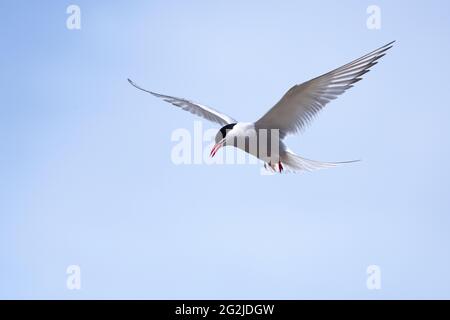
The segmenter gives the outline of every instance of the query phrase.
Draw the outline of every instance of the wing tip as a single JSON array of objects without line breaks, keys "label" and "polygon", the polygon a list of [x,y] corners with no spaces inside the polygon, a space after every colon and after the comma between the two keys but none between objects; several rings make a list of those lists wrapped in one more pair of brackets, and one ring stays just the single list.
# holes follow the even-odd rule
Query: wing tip
[{"label": "wing tip", "polygon": [[129,78],[127,78],[127,81],[133,86],[137,88],[139,88],[139,86]]},{"label": "wing tip", "polygon": [[386,44],[385,46],[391,46],[398,40],[392,40],[392,41]]},{"label": "wing tip", "polygon": [[338,164],[347,164],[360,162],[364,161],[361,159],[357,159],[355,160],[351,160],[345,161],[335,162]]},{"label": "wing tip", "polygon": [[131,78],[127,78],[127,80],[131,85],[140,90],[151,94],[157,97],[163,96],[161,95],[156,93],[149,90],[145,89],[141,87],[130,79]]},{"label": "wing tip", "polygon": [[380,50],[381,51],[383,52],[388,50],[392,48],[396,42],[396,40],[394,40],[381,47]]}]

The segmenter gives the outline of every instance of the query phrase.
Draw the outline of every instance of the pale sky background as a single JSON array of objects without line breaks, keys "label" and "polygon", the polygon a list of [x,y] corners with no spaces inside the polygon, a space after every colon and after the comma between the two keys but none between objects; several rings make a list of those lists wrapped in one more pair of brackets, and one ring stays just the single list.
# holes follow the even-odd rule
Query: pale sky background
[{"label": "pale sky background", "polygon": [[[11,1],[0,1],[0,89],[0,298],[55,298],[59,299],[102,298],[198,299],[235,298],[257,299],[348,298],[366,299],[421,298],[450,298],[450,168],[450,108],[447,98],[450,87],[450,26],[448,1],[221,1]],[[192,99],[223,111],[242,121],[254,121],[276,102],[288,88],[350,61],[392,40],[398,40],[395,46],[356,87],[328,105],[303,135],[288,137],[289,147],[305,157],[329,162],[361,158],[364,162],[335,169],[297,175],[261,176],[256,165],[173,165],[170,155],[174,144],[169,137],[178,128],[192,129],[196,117],[132,88],[125,79],[129,78],[154,91]],[[71,264],[81,266],[81,291],[71,291],[66,288],[66,268]],[[66,29],[66,7],[74,2],[81,7],[81,30]],[[371,291],[366,288],[366,267],[375,264],[381,266],[381,290]],[[379,4],[382,15],[382,30],[369,30],[366,26],[368,5]],[[219,128],[213,124],[204,122],[204,128]]]}]

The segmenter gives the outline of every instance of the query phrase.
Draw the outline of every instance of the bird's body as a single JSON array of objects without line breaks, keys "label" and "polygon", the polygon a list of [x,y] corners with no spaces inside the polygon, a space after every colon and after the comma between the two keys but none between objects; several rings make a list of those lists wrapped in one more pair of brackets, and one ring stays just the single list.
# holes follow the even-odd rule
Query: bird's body
[{"label": "bird's body", "polygon": [[[268,168],[276,169],[276,165],[278,165],[281,157],[285,155],[286,147],[282,140],[279,137],[278,130],[258,130],[254,123],[248,122],[238,122],[233,127],[226,135],[226,145],[235,147],[244,151],[261,160],[266,164],[270,164]],[[219,138],[223,135],[223,131],[219,131],[216,143],[220,142]],[[214,156],[216,150],[214,149],[211,155]]]},{"label": "bird's body", "polygon": [[321,162],[302,158],[288,149],[283,140],[287,135],[301,132],[306,126],[326,104],[353,86],[353,84],[361,80],[363,75],[369,71],[393,44],[392,42],[380,48],[339,68],[289,89],[279,102],[268,111],[265,115],[255,122],[239,122],[211,108],[188,100],[160,94],[146,90],[129,81],[135,87],[151,94],[187,111],[224,126],[218,132],[215,139],[216,144],[210,152],[213,157],[222,146],[232,146],[242,150],[254,156],[263,161],[267,169],[280,172],[285,171],[297,172],[306,170],[311,171],[316,169],[333,167],[343,163],[348,163],[354,161],[340,162]]},{"label": "bird's body", "polygon": [[[266,129],[258,129],[255,123],[245,123],[241,122],[235,124],[226,136],[226,146],[232,146],[250,154],[264,162],[264,166],[267,170],[275,172],[281,172],[285,170],[292,172],[304,170],[311,171],[316,169],[333,167],[345,163],[350,163],[356,161],[334,162],[320,162],[300,157],[290,150],[280,137],[279,130],[275,129],[268,130]],[[223,130],[219,130],[216,140],[216,145],[210,153],[213,157],[221,145]]]}]

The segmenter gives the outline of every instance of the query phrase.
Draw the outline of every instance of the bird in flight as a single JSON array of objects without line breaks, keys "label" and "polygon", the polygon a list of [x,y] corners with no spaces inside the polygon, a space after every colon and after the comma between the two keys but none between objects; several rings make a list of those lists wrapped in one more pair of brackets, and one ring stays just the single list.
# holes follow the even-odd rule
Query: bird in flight
[{"label": "bird in flight", "polygon": [[349,89],[365,75],[393,45],[393,41],[353,61],[318,77],[292,87],[285,94],[268,112],[255,122],[240,122],[212,108],[189,100],[161,94],[144,89],[128,79],[129,83],[138,89],[151,94],[186,111],[223,126],[218,132],[215,138],[215,144],[210,153],[212,158],[220,148],[226,146],[232,146],[240,149],[256,157],[264,162],[264,167],[271,171],[280,173],[284,171],[294,172],[307,171],[312,171],[317,169],[333,167],[345,163],[350,163],[355,161],[335,162],[324,162],[307,159],[299,156],[289,149],[282,140],[288,135],[301,132],[319,112],[323,108],[331,101]]}]

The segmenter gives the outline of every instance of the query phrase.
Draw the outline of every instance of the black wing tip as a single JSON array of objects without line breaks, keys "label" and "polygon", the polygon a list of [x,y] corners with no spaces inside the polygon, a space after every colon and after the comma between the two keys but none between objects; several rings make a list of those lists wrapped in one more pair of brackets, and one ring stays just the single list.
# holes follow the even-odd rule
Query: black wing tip
[{"label": "black wing tip", "polygon": [[368,58],[373,56],[376,58],[373,60],[376,60],[384,56],[385,52],[391,49],[396,41],[397,40],[394,40],[382,46],[368,54],[358,59],[359,60]]},{"label": "black wing tip", "polygon": [[134,87],[140,90],[148,92],[150,92],[142,88],[130,79],[128,78],[127,77],[128,82]]},{"label": "black wing tip", "polygon": [[383,49],[383,51],[387,51],[387,50],[391,49],[396,41],[397,40],[394,40],[392,41],[380,48],[381,49]]},{"label": "black wing tip", "polygon": [[391,41],[380,48],[392,47],[396,41],[397,40],[392,40],[394,41]]},{"label": "black wing tip", "polygon": [[132,85],[136,87],[136,84],[129,78],[127,78],[127,81]]},{"label": "black wing tip", "polygon": [[155,96],[159,96],[158,94],[151,91],[145,89],[141,87],[130,79],[128,77],[127,80],[131,85],[140,90],[151,94]]},{"label": "black wing tip", "polygon": [[360,159],[356,159],[356,160],[343,161],[337,162],[335,163],[340,164],[348,164],[361,162],[364,160]]}]

